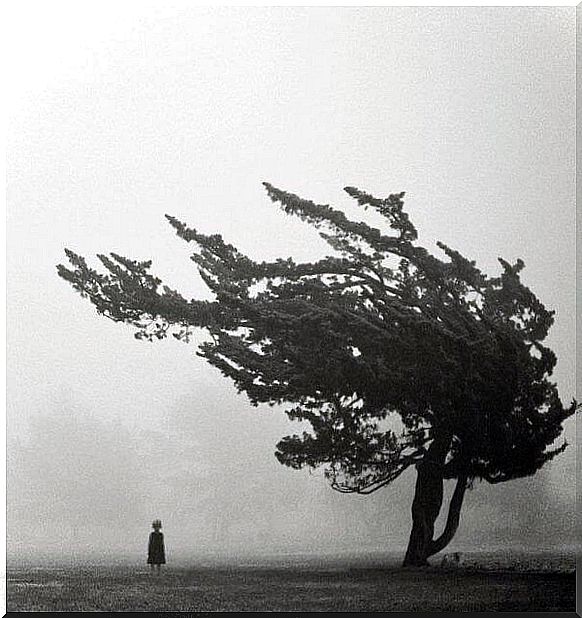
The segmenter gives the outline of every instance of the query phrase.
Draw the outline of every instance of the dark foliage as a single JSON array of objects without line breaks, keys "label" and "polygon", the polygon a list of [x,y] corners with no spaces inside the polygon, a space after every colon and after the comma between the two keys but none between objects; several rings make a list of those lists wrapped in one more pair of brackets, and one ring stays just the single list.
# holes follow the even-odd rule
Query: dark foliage
[{"label": "dark foliage", "polygon": [[[313,263],[296,263],[290,258],[268,263],[254,261],[216,235],[204,235],[167,215],[178,236],[196,246],[192,259],[216,300],[210,301],[187,300],[150,274],[151,262],[136,262],[115,254],[98,256],[106,270],[99,272],[89,267],[82,257],[66,250],[72,269],[59,264],[58,274],[94,304],[100,314],[136,327],[136,337],[150,340],[171,335],[187,342],[194,328],[206,329],[211,338],[197,352],[247,394],[252,404],[286,404],[288,417],[309,423],[311,430],[281,439],[275,452],[279,461],[294,468],[324,466],[333,487],[339,491],[368,493],[388,484],[410,466],[423,461],[436,435],[446,436],[441,478],[463,478],[463,488],[475,478],[495,483],[532,474],[566,446],[553,446],[561,433],[563,421],[575,412],[575,403],[565,408],[550,377],[557,358],[543,343],[554,316],[521,281],[522,260],[512,264],[500,259],[502,275],[490,278],[454,249],[438,242],[443,260],[416,244],[417,232],[403,208],[403,192],[381,200],[349,186],[344,189],[361,207],[375,209],[387,223],[386,232],[347,218],[340,210],[308,201],[264,183],[269,197],[286,212],[314,226],[335,252]],[[399,415],[402,429],[397,431],[388,416]]]}]

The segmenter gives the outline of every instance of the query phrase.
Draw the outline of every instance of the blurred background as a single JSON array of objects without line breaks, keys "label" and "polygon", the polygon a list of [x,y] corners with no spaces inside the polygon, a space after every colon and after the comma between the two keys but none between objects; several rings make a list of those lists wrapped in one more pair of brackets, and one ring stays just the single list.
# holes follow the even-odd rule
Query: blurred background
[{"label": "blurred background", "polygon": [[[331,251],[312,228],[281,213],[264,195],[262,180],[320,203],[330,203],[356,218],[362,215],[341,188],[351,184],[380,197],[406,190],[406,206],[425,246],[438,253],[438,239],[474,259],[487,274],[499,273],[498,257],[525,260],[524,281],[557,316],[548,341],[559,357],[555,377],[565,404],[575,392],[575,15],[573,7],[305,8],[195,8],[181,2],[132,4],[20,4],[11,9],[7,191],[7,559],[144,560],[151,520],[162,518],[169,560],[295,554],[363,554],[404,550],[409,534],[414,471],[369,497],[333,493],[320,472],[296,471],[281,466],[273,455],[277,440],[296,429],[277,408],[252,408],[224,377],[195,355],[196,348],[172,340],[151,344],[135,340],[130,328],[104,320],[55,273],[67,246],[95,263],[94,254],[113,252],[138,260],[153,259],[153,272],[188,297],[209,297],[189,257],[190,249],[163,219],[167,212],[206,233],[217,233],[256,260],[291,256],[298,260],[317,259]],[[467,495],[459,531],[449,550],[513,548],[563,550],[575,545],[575,422],[569,419],[564,436],[572,446],[534,477],[495,486],[479,483]]]}]

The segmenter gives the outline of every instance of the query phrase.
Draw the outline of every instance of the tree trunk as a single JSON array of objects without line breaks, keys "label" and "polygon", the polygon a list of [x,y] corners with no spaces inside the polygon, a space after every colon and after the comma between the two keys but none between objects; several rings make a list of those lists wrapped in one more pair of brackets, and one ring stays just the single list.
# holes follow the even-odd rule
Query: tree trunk
[{"label": "tree trunk", "polygon": [[450,542],[453,538],[458,528],[460,518],[460,514],[463,502],[465,492],[467,487],[468,477],[463,475],[458,478],[453,495],[450,502],[447,520],[444,530],[440,537],[431,543],[429,555],[433,555],[443,550]]},{"label": "tree trunk", "polygon": [[443,468],[450,445],[451,435],[445,434],[436,436],[423,459],[417,466],[417,477],[414,500],[412,506],[412,528],[403,566],[425,566],[429,556],[436,552],[432,552],[435,522],[441,509],[443,498]]}]

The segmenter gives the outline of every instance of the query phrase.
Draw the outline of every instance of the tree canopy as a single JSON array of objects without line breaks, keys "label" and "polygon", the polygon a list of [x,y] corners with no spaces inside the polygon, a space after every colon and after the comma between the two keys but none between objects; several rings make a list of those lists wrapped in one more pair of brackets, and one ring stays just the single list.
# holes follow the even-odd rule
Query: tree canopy
[{"label": "tree canopy", "polygon": [[[317,230],[334,252],[312,263],[297,263],[290,258],[267,262],[256,262],[216,235],[205,235],[169,215],[167,219],[179,237],[195,246],[191,258],[214,297],[211,301],[187,299],[151,274],[151,262],[134,261],[116,254],[98,256],[105,269],[95,270],[78,254],[65,250],[72,267],[58,266],[58,274],[94,304],[100,315],[135,326],[137,338],[152,340],[170,335],[187,342],[195,329],[205,329],[210,336],[197,352],[246,394],[252,404],[283,404],[290,419],[307,422],[308,430],[281,439],[275,452],[280,462],[294,468],[323,466],[333,487],[340,492],[370,493],[390,483],[408,468],[428,460],[431,446],[439,452],[442,479],[462,479],[463,488],[475,478],[497,483],[533,474],[567,445],[554,446],[565,419],[575,412],[576,403],[563,407],[551,377],[557,356],[543,343],[554,317],[519,277],[525,263],[501,261],[501,275],[487,276],[470,260],[441,242],[439,258],[417,243],[417,231],[404,208],[404,192],[379,199],[350,186],[344,189],[362,208],[377,211],[385,223],[383,230],[348,218],[341,210],[309,201],[264,183],[269,198],[286,213],[298,217]],[[443,437],[442,448],[435,446],[438,437]],[[391,419],[399,417],[398,428]]]}]

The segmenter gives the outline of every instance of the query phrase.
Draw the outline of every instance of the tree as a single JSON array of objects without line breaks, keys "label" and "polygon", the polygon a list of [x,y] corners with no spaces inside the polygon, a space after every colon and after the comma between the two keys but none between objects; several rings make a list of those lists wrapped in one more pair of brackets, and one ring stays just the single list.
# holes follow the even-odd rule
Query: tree
[{"label": "tree", "polygon": [[[287,213],[299,217],[315,228],[336,253],[313,263],[295,263],[291,258],[258,263],[223,241],[221,235],[204,235],[167,215],[178,236],[196,247],[192,258],[215,300],[187,300],[150,273],[151,261],[133,261],[116,254],[98,256],[105,269],[102,273],[89,267],[84,258],[66,249],[72,269],[59,264],[57,273],[94,304],[101,315],[136,327],[135,337],[152,341],[171,335],[187,343],[195,329],[205,329],[211,337],[199,346],[198,354],[222,372],[254,404],[284,404],[288,418],[303,422],[310,429],[281,439],[275,454],[281,463],[293,468],[322,467],[334,490],[367,494],[386,486],[413,465],[417,471],[410,538],[404,565],[420,566],[449,543],[457,530],[465,491],[477,479],[498,483],[533,474],[567,446],[554,447],[564,420],[575,412],[576,404],[564,407],[550,378],[557,358],[543,343],[554,316],[520,280],[523,261],[511,264],[501,259],[502,274],[489,278],[458,252],[440,242],[441,260],[416,243],[418,233],[403,208],[403,192],[381,200],[350,186],[344,190],[363,207],[378,211],[387,225],[385,231],[349,219],[341,211],[303,199],[264,183],[269,197]],[[444,480],[456,480],[443,533],[435,538],[435,522],[442,507]]]}]

